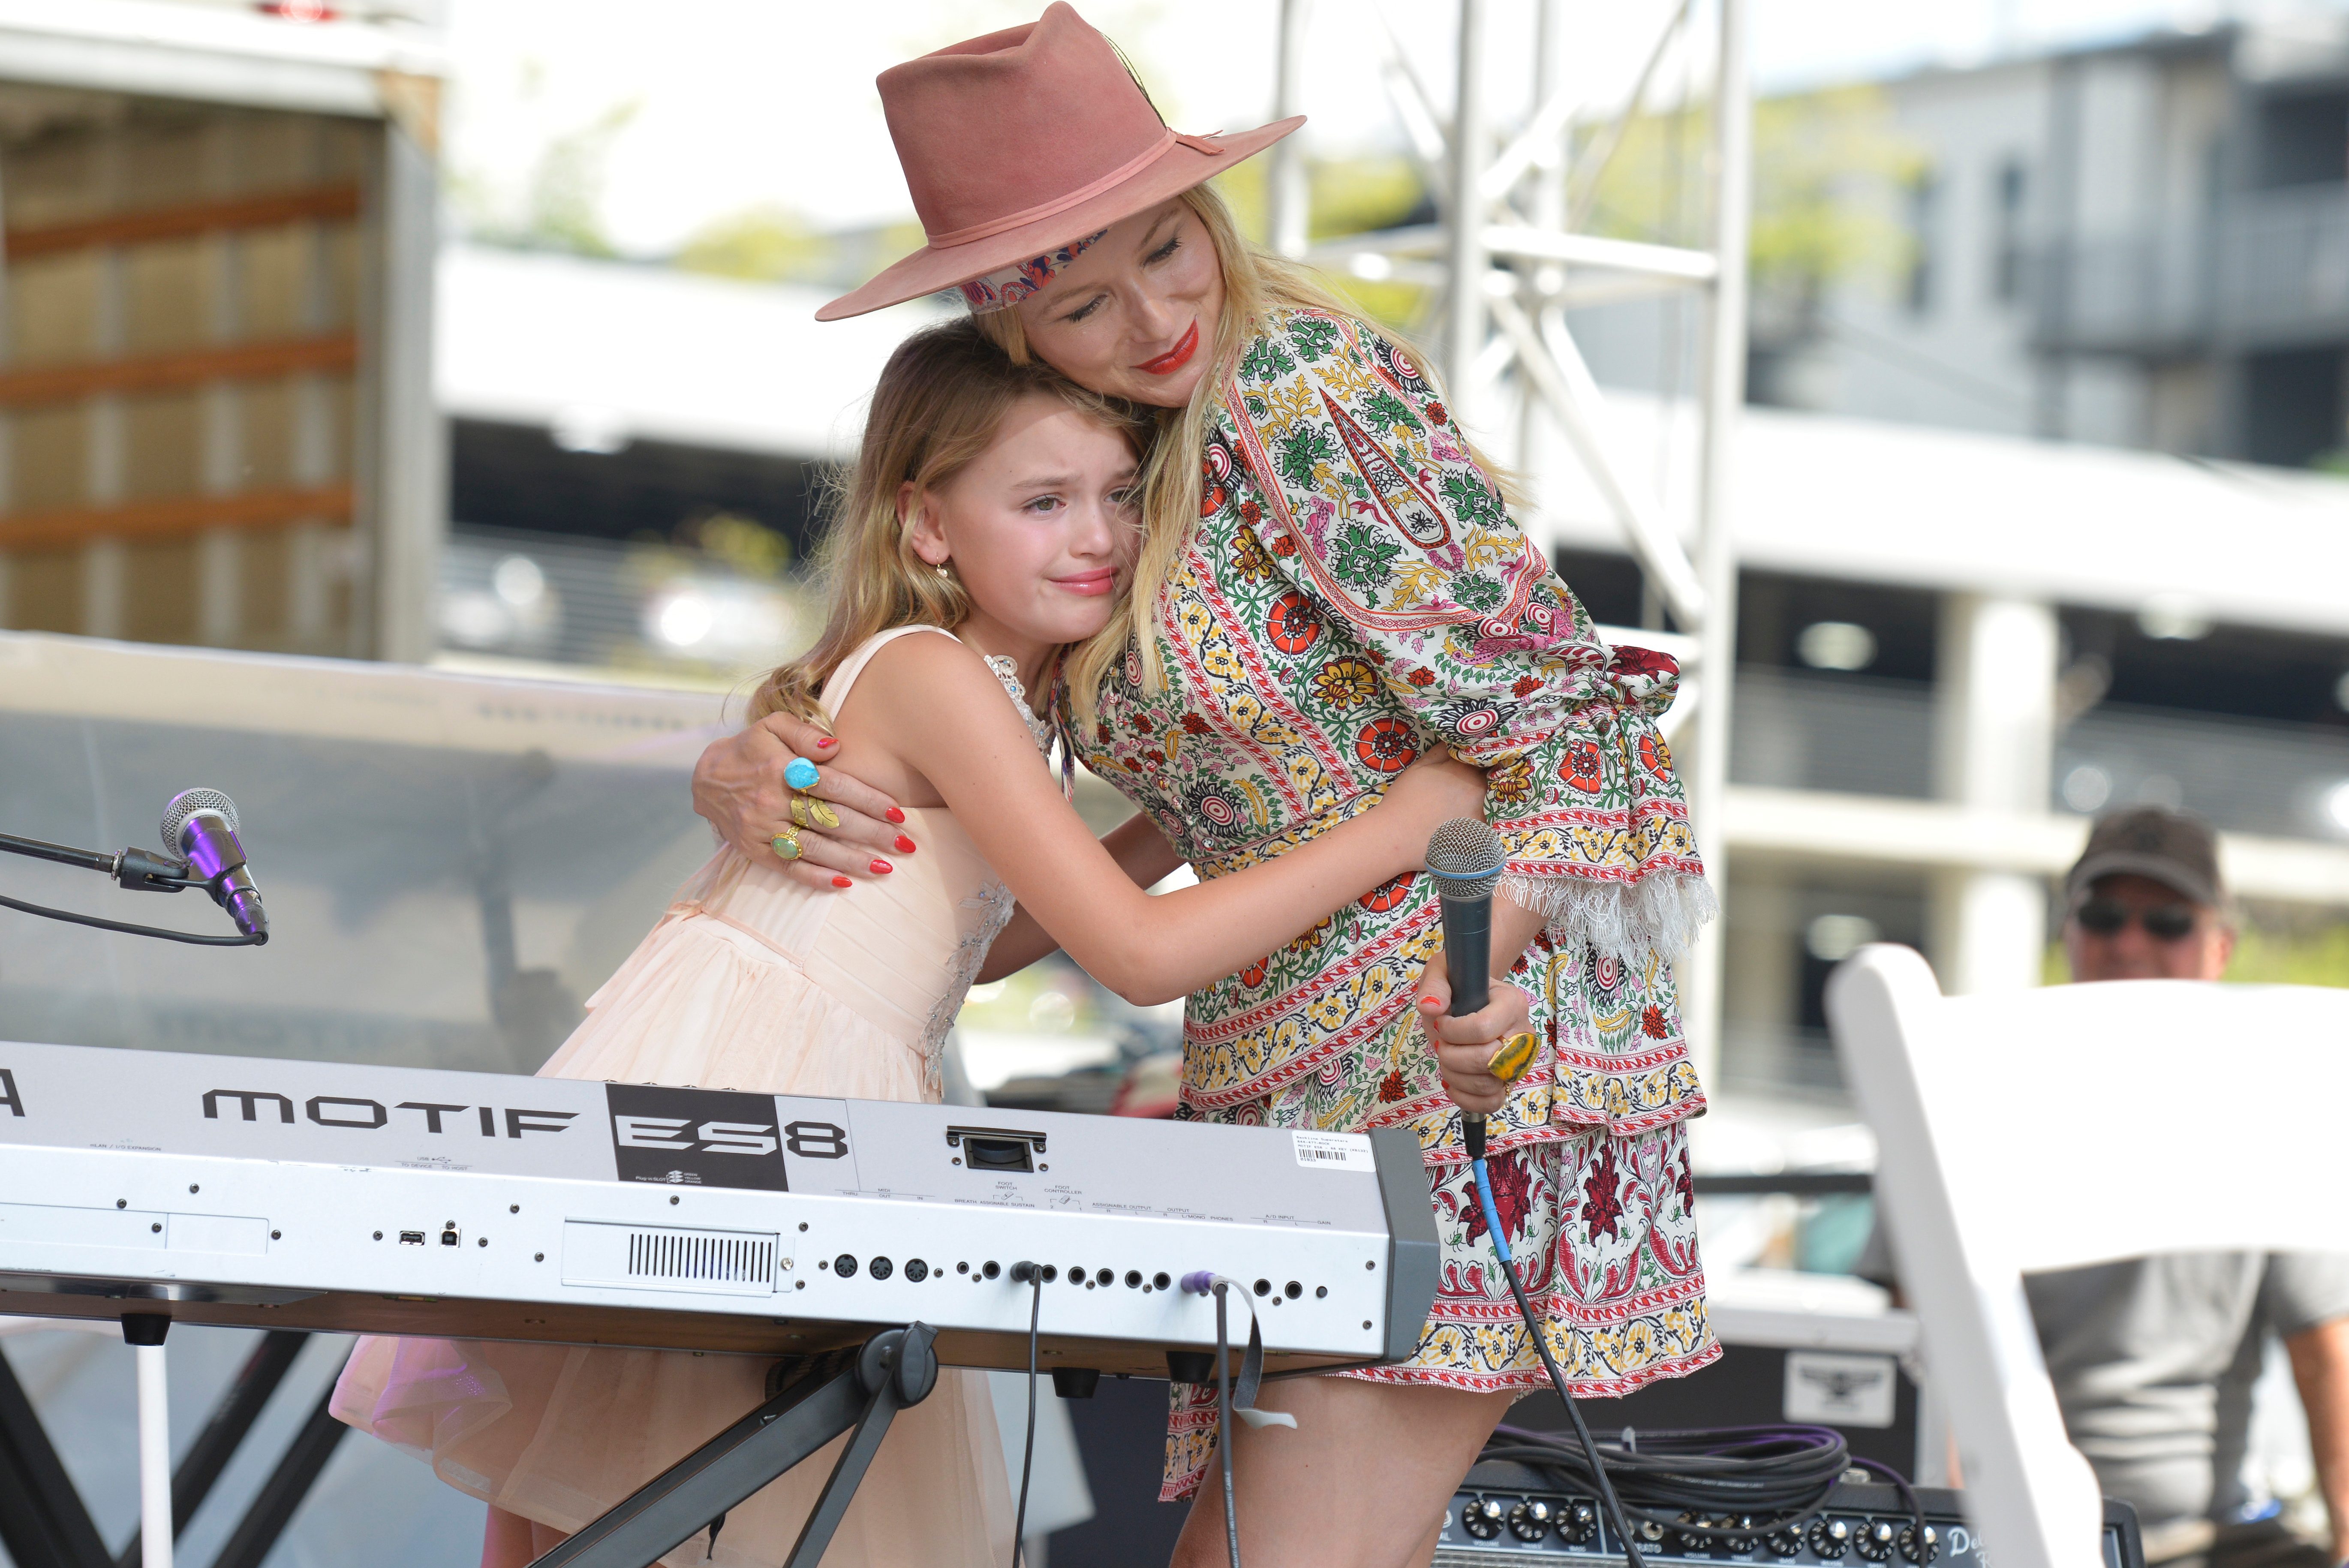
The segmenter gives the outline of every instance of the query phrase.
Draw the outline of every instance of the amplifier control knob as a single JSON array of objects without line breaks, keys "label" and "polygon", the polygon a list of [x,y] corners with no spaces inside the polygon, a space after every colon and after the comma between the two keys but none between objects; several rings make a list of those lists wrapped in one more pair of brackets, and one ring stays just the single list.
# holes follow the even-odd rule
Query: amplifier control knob
[{"label": "amplifier control knob", "polygon": [[1686,1512],[1679,1517],[1679,1523],[1685,1527],[1679,1533],[1678,1540],[1681,1551],[1692,1553],[1709,1553],[1718,1543],[1718,1539],[1703,1532],[1718,1522],[1696,1512]]},{"label": "amplifier control knob", "polygon": [[1507,1519],[1507,1525],[1512,1534],[1521,1541],[1534,1542],[1543,1540],[1548,1533],[1555,1517],[1555,1511],[1549,1503],[1538,1499],[1528,1499],[1511,1510]]},{"label": "amplifier control knob", "polygon": [[1754,1550],[1754,1522],[1751,1516],[1723,1517],[1715,1522],[1735,1532],[1718,1540],[1718,1545],[1732,1555],[1746,1555]]},{"label": "amplifier control knob", "polygon": [[1558,1534],[1567,1543],[1577,1545],[1588,1543],[1597,1536],[1599,1526],[1597,1511],[1590,1503],[1578,1501],[1568,1505],[1560,1511],[1557,1523]]},{"label": "amplifier control knob", "polygon": [[1901,1528],[1898,1543],[1902,1555],[1909,1563],[1920,1565],[1932,1563],[1939,1555],[1939,1532],[1930,1524],[1925,1527],[1921,1550],[1917,1539],[1914,1522]]},{"label": "amplifier control knob", "polygon": [[1799,1555],[1803,1549],[1803,1538],[1799,1530],[1790,1525],[1771,1531],[1764,1543],[1774,1555],[1783,1558],[1790,1558]]},{"label": "amplifier control knob", "polygon": [[1861,1556],[1868,1561],[1878,1563],[1889,1561],[1894,1551],[1899,1532],[1897,1527],[1889,1522],[1878,1521],[1862,1526],[1857,1537],[1857,1548]]},{"label": "amplifier control knob", "polygon": [[1478,1499],[1464,1506],[1461,1518],[1464,1530],[1475,1539],[1489,1541],[1495,1539],[1500,1534],[1505,1516],[1504,1511],[1498,1501],[1489,1499]]},{"label": "amplifier control knob", "polygon": [[1851,1543],[1854,1532],[1850,1524],[1846,1521],[1823,1519],[1814,1523],[1809,1532],[1809,1542],[1815,1554],[1825,1560],[1833,1561],[1842,1558]]}]

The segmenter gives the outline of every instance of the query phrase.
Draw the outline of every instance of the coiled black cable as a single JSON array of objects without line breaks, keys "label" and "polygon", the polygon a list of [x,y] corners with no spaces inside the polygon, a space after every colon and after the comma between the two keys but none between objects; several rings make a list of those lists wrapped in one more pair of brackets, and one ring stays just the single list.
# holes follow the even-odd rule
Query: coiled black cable
[{"label": "coiled black cable", "polygon": [[[1635,1445],[1598,1441],[1589,1449],[1603,1466],[1627,1517],[1685,1535],[1712,1540],[1801,1528],[1820,1512],[1836,1483],[1854,1466],[1882,1475],[1900,1494],[1920,1542],[1927,1532],[1920,1503],[1904,1477],[1878,1463],[1852,1457],[1841,1434],[1822,1426],[1775,1425],[1706,1429],[1639,1432]],[[1565,1491],[1599,1492],[1599,1480],[1580,1446],[1547,1434],[1504,1425],[1488,1440],[1479,1459],[1516,1462],[1546,1473]]]}]

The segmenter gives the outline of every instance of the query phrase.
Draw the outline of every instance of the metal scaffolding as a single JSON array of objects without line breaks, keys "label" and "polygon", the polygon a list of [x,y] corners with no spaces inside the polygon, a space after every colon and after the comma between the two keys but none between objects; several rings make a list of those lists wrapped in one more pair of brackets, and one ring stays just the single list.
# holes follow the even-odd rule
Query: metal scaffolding
[{"label": "metal scaffolding", "polygon": [[[1603,115],[1561,81],[1562,0],[1535,0],[1531,112],[1505,133],[1492,122],[1481,87],[1488,50],[1508,45],[1489,27],[1490,0],[1458,0],[1458,71],[1453,114],[1445,116],[1392,31],[1389,88],[1442,217],[1438,223],[1351,235],[1309,248],[1302,154],[1283,141],[1271,170],[1270,232],[1277,249],[1357,274],[1439,286],[1446,395],[1463,424],[1498,413],[1485,391],[1513,372],[1519,385],[1527,456],[1537,407],[1553,417],[1658,600],[1683,635],[1665,641],[1692,649],[1671,730],[1688,738],[1680,764],[1696,830],[1716,889],[1727,869],[1723,827],[1735,641],[1736,562],[1727,511],[1732,441],[1744,391],[1747,239],[1751,193],[1751,102],[1745,54],[1746,0],[1678,0],[1625,96]],[[1568,327],[1568,308],[1683,289],[1702,294],[1692,553],[1602,435],[1601,393]],[[1696,248],[1648,243],[1588,232],[1600,181],[1673,46],[1700,47],[1709,31],[1713,46],[1708,244]],[[1684,1018],[1700,1071],[1713,1077],[1722,1036],[1723,933],[1716,921],[1682,973]],[[1299,113],[1308,0],[1281,0],[1276,113]]]}]

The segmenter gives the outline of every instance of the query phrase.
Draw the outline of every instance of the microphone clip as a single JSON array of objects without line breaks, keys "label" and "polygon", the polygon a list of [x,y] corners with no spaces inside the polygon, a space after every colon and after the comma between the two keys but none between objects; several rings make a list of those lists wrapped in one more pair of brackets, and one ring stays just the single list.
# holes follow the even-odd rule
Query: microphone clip
[{"label": "microphone clip", "polygon": [[189,865],[179,858],[130,847],[114,857],[112,874],[119,886],[129,891],[176,892],[202,883],[188,877]]}]

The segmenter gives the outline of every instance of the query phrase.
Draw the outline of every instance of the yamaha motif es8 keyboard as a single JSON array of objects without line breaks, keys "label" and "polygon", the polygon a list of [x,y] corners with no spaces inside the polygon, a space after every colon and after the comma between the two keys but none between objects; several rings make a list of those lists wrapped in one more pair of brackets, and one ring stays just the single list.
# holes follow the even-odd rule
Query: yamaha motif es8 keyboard
[{"label": "yamaha motif es8 keyboard", "polygon": [[196,1323],[792,1354],[849,1345],[914,1320],[936,1326],[938,1359],[965,1367],[1026,1367],[1032,1287],[1009,1277],[1015,1261],[1042,1264],[1040,1330],[1044,1364],[1165,1377],[1167,1351],[1213,1347],[1215,1303],[1175,1287],[1185,1273],[1208,1269],[1249,1284],[1273,1370],[1395,1360],[1412,1353],[1435,1293],[1437,1241],[1419,1150],[1411,1133],[1329,1134],[443,1071],[0,1043],[0,1314],[107,1317],[142,1309]]}]

